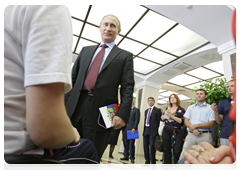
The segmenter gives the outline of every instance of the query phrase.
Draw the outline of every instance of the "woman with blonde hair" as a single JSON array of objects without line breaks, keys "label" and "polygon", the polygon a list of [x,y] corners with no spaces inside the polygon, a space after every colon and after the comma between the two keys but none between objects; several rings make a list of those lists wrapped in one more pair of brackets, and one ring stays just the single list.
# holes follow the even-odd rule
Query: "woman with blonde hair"
[{"label": "woman with blonde hair", "polygon": [[181,107],[180,101],[179,97],[175,94],[171,94],[169,97],[169,106],[165,111],[161,117],[161,120],[165,122],[164,128],[162,134],[164,149],[164,164],[171,164],[172,160],[172,154],[173,152],[174,160],[175,165],[178,161],[182,150],[183,138],[182,129],[181,129],[184,123],[184,118],[183,116],[185,112],[185,109]]}]

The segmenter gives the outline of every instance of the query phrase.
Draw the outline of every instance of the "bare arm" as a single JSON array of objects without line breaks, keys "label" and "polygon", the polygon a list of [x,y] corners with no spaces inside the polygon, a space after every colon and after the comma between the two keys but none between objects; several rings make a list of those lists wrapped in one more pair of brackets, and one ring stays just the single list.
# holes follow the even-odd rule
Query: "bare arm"
[{"label": "bare arm", "polygon": [[169,114],[169,117],[174,120],[180,124],[182,123],[182,119],[177,117],[174,115]]},{"label": "bare arm", "polygon": [[185,117],[184,122],[185,126],[189,128],[190,131],[193,131],[188,127],[192,124],[189,122],[189,119]]},{"label": "bare arm", "polygon": [[212,103],[211,105],[211,109],[213,110],[215,115],[215,119],[218,124],[221,124],[223,120],[223,115],[220,115],[218,112],[216,103]]},{"label": "bare arm", "polygon": [[215,122],[216,121],[210,121],[205,123],[199,124],[194,124],[196,128],[209,129],[213,127]]},{"label": "bare arm", "polygon": [[40,147],[53,149],[62,147],[81,138],[76,132],[76,129],[72,127],[70,120],[67,115],[65,110],[64,103],[64,83],[53,83],[51,84],[47,84],[30,86],[26,87],[26,122],[27,130],[31,139],[34,143]]}]

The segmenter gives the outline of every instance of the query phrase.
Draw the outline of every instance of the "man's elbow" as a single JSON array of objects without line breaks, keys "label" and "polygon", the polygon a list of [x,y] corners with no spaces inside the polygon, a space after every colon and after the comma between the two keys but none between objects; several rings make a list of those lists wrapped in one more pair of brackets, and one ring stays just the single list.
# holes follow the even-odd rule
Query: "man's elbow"
[{"label": "man's elbow", "polygon": [[222,124],[222,120],[217,120],[215,121],[219,124]]},{"label": "man's elbow", "polygon": [[215,122],[216,121],[210,121],[209,128],[212,128],[214,126]]}]

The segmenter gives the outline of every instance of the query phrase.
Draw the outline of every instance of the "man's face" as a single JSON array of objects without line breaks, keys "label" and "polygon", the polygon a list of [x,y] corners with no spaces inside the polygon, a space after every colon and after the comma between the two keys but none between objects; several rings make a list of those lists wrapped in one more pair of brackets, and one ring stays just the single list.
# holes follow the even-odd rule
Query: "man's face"
[{"label": "man's face", "polygon": [[155,103],[153,99],[148,99],[148,103],[151,108],[154,104]]},{"label": "man's face", "polygon": [[120,32],[119,26],[118,22],[116,18],[112,16],[106,16],[102,21],[99,27],[100,29],[102,41],[105,43],[109,43],[113,42],[116,38],[116,37]]},{"label": "man's face", "polygon": [[230,81],[232,82],[229,82],[227,87],[228,91],[228,92],[231,96],[234,92],[234,87],[235,89],[234,82],[235,81]]},{"label": "man's face", "polygon": [[196,100],[199,102],[204,102],[207,97],[207,94],[206,96],[204,91],[197,91],[196,94]]}]

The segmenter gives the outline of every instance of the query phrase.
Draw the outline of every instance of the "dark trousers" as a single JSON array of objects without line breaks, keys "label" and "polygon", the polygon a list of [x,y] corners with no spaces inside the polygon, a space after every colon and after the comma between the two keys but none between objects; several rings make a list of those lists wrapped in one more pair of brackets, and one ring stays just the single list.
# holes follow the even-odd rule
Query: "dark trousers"
[{"label": "dark trousers", "polygon": [[123,131],[123,135],[124,151],[124,158],[129,158],[129,152],[130,154],[130,159],[133,160],[135,159],[135,149],[134,142],[135,144],[135,139],[127,140],[127,130],[126,127]]},{"label": "dark trousers", "polygon": [[54,149],[53,151],[53,155],[52,159],[60,161],[61,163],[74,164],[94,164],[98,163],[98,157],[96,149],[92,142],[90,140],[81,138],[79,142],[77,143],[72,143],[60,149]]},{"label": "dark trousers", "polygon": [[73,125],[78,131],[81,137],[81,138],[85,138],[91,140],[94,144],[96,148],[98,154],[99,162],[100,162],[102,156],[108,144],[109,137],[112,130],[111,128],[109,129],[103,129],[102,131],[98,131],[92,128],[92,124],[90,108],[92,107],[92,99],[93,97],[88,95],[88,92],[85,90],[83,90],[79,98],[78,103],[74,112],[74,113],[71,118],[71,121]]},{"label": "dark trousers", "polygon": [[[155,140],[156,136],[152,136],[150,130],[150,128],[149,127],[145,127],[144,135],[143,136],[144,152],[144,156],[146,161],[145,164],[150,164],[150,160],[151,160],[151,164],[156,164],[156,159],[155,155],[156,153],[155,144]],[[150,151],[149,149],[150,147]]]},{"label": "dark trousers", "polygon": [[[163,140],[164,152],[164,164],[171,164],[172,160],[172,151],[171,153],[172,145],[173,128],[165,126],[162,133]],[[175,144],[173,148],[174,163],[176,164],[178,162],[180,155],[182,151],[183,142],[183,138],[182,129],[176,129],[176,137]]]}]

